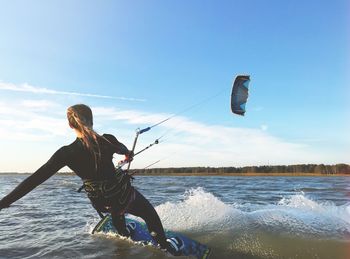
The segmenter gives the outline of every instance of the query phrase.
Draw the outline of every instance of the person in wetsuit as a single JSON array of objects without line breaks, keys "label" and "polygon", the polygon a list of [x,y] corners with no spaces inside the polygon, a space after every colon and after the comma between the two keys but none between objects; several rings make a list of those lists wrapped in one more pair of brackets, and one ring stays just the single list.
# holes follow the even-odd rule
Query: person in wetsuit
[{"label": "person in wetsuit", "polygon": [[120,169],[116,170],[112,160],[114,153],[125,155],[126,161],[131,161],[133,156],[132,152],[128,150],[126,146],[118,141],[113,135],[109,134],[98,135],[93,129],[93,118],[91,109],[87,106],[83,104],[78,104],[67,108],[67,116],[70,127],[75,130],[77,137],[74,142],[57,150],[47,162],[21,183],[11,192],[0,201],[0,210],[7,207],[31,191],[49,178],[66,165],[78,176],[83,180],[83,186],[93,206],[99,213],[106,212],[111,213],[113,223],[120,235],[129,236],[132,229],[126,227],[124,214],[129,213],[142,218],[146,223],[149,231],[151,235],[161,248],[167,250],[172,254],[173,248],[166,238],[162,224],[158,215],[154,208],[145,197],[134,188],[130,182],[130,176],[124,171]]}]

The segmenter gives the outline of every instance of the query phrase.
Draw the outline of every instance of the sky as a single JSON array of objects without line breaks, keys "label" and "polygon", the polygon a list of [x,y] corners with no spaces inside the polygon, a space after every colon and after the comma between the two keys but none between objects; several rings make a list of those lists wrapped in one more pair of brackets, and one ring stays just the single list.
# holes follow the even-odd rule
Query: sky
[{"label": "sky", "polygon": [[[349,163],[350,139],[349,135],[350,57],[350,5],[348,0],[319,1],[235,0],[209,1],[205,0],[175,1],[154,0],[144,1],[38,1],[0,1],[0,172],[33,172],[49,159],[57,149],[74,141],[76,136],[68,126],[66,119],[66,107],[79,103],[89,104],[94,114],[94,128],[100,134],[111,133],[131,149],[136,130],[153,125],[169,117],[174,117],[140,136],[136,150],[141,150],[162,136],[161,142],[134,158],[132,168],[144,168],[157,161],[152,167],[221,166],[241,166],[316,163],[332,164]],[[230,99],[233,79],[240,74],[247,74],[251,76],[249,97],[244,117],[231,114]],[[115,163],[124,158],[116,154]]]}]

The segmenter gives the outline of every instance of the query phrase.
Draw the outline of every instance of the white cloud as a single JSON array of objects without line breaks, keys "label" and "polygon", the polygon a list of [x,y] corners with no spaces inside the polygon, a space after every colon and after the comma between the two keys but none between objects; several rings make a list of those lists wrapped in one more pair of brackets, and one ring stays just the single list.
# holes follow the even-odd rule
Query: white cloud
[{"label": "white cloud", "polygon": [[25,109],[29,109],[40,110],[44,111],[48,109],[52,109],[58,107],[58,104],[55,103],[51,101],[45,100],[24,100],[20,102],[20,105]]},{"label": "white cloud", "polygon": [[26,92],[36,94],[43,94],[58,95],[62,95],[90,97],[96,98],[113,99],[129,101],[135,101],[142,102],[146,100],[144,99],[135,98],[123,97],[119,97],[103,95],[87,93],[72,92],[64,91],[60,91],[52,89],[37,87],[26,84],[14,85],[16,84],[6,83],[0,82],[0,90],[12,91],[19,92]]},{"label": "white cloud", "polygon": [[[287,164],[298,163],[321,162],[326,156],[318,152],[312,151],[310,147],[306,145],[297,143],[292,143],[279,138],[275,137],[260,129],[256,129],[225,127],[220,125],[209,125],[193,121],[185,117],[175,117],[158,127],[170,131],[170,136],[176,134],[181,134],[181,137],[173,138],[171,143],[164,142],[162,146],[153,151],[151,157],[145,156],[147,160],[141,159],[141,164],[136,161],[134,163],[142,168],[142,164],[148,164],[147,159],[151,159],[155,157],[160,157],[167,153],[176,153],[177,159],[173,159],[167,166],[221,166],[244,165],[275,164]],[[115,120],[132,124],[153,125],[171,116],[171,114],[149,114],[145,112],[131,111],[124,111],[112,108],[94,107],[94,113],[102,119]]]},{"label": "white cloud", "polygon": [[[254,129],[250,128],[228,127],[220,125],[211,125],[192,120],[182,116],[176,116],[141,136],[136,151],[145,147],[165,132],[164,142],[148,150],[137,157],[133,163],[134,167],[142,168],[160,159],[162,160],[154,166],[166,167],[187,166],[235,166],[273,164],[322,163],[337,161],[342,158],[338,153],[326,154],[314,149],[308,145],[287,141],[272,135],[260,128]],[[26,145],[36,149],[33,145],[46,145],[46,150],[54,151],[61,145],[69,144],[68,136],[72,136],[71,131],[67,124],[65,112],[67,108],[62,105],[48,100],[26,100],[14,102],[0,101],[0,141],[3,143],[11,139],[11,144],[20,147]],[[102,129],[115,128],[118,139],[123,134],[122,141],[131,148],[133,132],[136,127],[144,127],[153,125],[173,115],[172,114],[156,113],[148,113],[143,111],[101,107],[92,107],[95,118],[95,124]],[[44,160],[36,156],[36,152],[27,155],[32,156],[32,160],[35,164],[32,169],[37,168]],[[1,153],[3,158],[11,154]],[[3,161],[11,161],[14,159],[10,158]],[[27,170],[32,170],[28,166]]]},{"label": "white cloud", "polygon": [[[52,139],[55,136],[65,136],[68,131],[67,123],[63,113],[59,113],[63,116],[57,118],[54,114],[60,106],[52,102],[44,100],[24,100],[17,102],[0,102],[0,126],[1,130],[0,139],[29,140],[47,140],[50,135]],[[47,110],[49,106],[51,109]]]}]

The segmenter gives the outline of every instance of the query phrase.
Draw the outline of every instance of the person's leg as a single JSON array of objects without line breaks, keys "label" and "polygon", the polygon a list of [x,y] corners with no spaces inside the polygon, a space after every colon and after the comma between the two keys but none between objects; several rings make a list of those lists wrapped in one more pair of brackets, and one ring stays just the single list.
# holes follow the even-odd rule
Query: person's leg
[{"label": "person's leg", "polygon": [[134,200],[134,188],[130,188],[130,191],[128,191],[128,196],[124,201],[122,204],[119,198],[121,198],[118,196],[107,199],[106,203],[110,204],[110,211],[112,218],[112,222],[118,233],[119,234],[123,236],[129,237],[131,235],[132,229],[128,228],[128,226],[126,226],[125,215],[126,209]]},{"label": "person's leg", "polygon": [[135,189],[135,199],[129,206],[126,212],[142,218],[145,222],[151,235],[159,245],[163,248],[168,248],[168,245],[162,224],[160,219],[157,213],[154,208],[146,198],[140,193]]},{"label": "person's leg", "polygon": [[120,214],[120,212],[119,211],[114,209],[114,210],[111,211],[112,221],[113,224],[117,231],[120,235],[128,237],[130,234],[128,230],[126,228],[125,218],[124,214]]}]

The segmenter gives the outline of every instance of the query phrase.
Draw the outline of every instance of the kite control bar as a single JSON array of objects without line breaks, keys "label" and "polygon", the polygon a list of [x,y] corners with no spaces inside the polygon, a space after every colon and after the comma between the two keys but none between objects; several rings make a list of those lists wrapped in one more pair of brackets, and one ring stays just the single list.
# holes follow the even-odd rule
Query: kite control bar
[{"label": "kite control bar", "polygon": [[[159,141],[159,139],[156,139],[155,141],[141,150],[134,154],[134,156],[135,156],[143,152],[149,148],[156,144],[157,144],[161,143]],[[116,167],[120,168],[127,164],[128,162],[130,165],[131,160],[130,162],[127,160],[122,160],[118,162],[118,166]]]},{"label": "kite control bar", "polygon": [[[133,143],[132,150],[130,150],[134,153],[136,145],[139,135],[140,135],[150,130],[153,126],[152,127],[148,127],[143,129],[137,129],[136,131],[136,135]],[[128,170],[130,169],[131,161],[127,162],[129,161],[124,161],[121,163],[125,163],[124,164],[120,166],[120,162],[118,163],[118,167],[121,167],[127,163],[128,163],[127,171]],[[151,145],[149,146],[135,154],[134,155],[134,156],[142,152],[150,147]],[[158,140],[156,140],[157,143],[155,144],[158,144]]]}]

